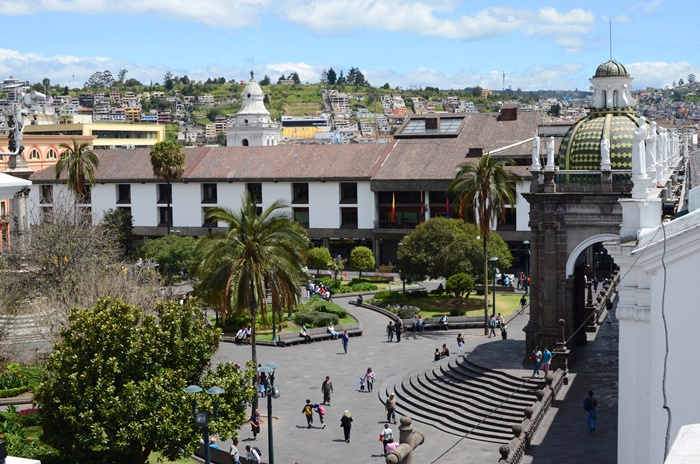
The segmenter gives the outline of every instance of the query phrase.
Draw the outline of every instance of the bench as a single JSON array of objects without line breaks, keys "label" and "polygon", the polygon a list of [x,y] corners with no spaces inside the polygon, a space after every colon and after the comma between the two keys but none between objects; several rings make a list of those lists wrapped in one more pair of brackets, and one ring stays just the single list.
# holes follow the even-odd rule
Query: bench
[{"label": "bench", "polygon": [[[230,455],[227,450],[218,449],[214,448],[210,448],[210,460],[212,464],[231,464],[232,460]],[[245,446],[239,443],[238,450],[241,464],[246,464],[249,462],[246,458],[246,453]],[[205,451],[204,444],[201,444],[199,448],[195,450],[195,456],[204,460],[205,456]]]},{"label": "bench", "polygon": [[[303,343],[305,343],[305,339],[300,336],[298,331],[292,332],[282,332],[278,334],[278,339],[277,346],[288,346]],[[362,326],[358,323],[351,324],[339,325],[334,327],[335,331],[339,334],[338,338],[342,337],[343,332],[347,331],[350,336],[362,336]],[[332,339],[332,335],[328,332],[327,327],[320,327],[316,328],[311,328],[307,330],[312,342]]]},{"label": "bench", "polygon": [[[483,316],[450,316],[448,319],[448,329],[457,329],[480,328],[484,328],[484,320]],[[443,330],[443,325],[439,322],[440,318],[425,318],[423,323],[424,325],[424,330]],[[412,319],[402,319],[402,322],[406,331],[414,329]]]}]

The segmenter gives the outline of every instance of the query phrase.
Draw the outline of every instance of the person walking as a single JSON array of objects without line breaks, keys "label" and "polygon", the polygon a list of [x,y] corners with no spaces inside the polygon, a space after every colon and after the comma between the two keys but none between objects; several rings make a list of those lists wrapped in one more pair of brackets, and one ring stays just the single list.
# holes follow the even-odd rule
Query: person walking
[{"label": "person walking", "polygon": [[505,340],[507,339],[507,326],[504,322],[504,324],[502,324],[500,328],[501,332],[502,339]]},{"label": "person walking", "polygon": [[396,401],[394,393],[390,393],[389,397],[387,399],[385,404],[387,417],[387,422],[393,422],[393,424],[396,424],[396,417],[395,413],[396,405]]},{"label": "person walking", "polygon": [[252,447],[249,445],[246,446],[247,456],[247,460],[249,463],[260,464],[261,460],[261,459],[260,455],[255,447]]},{"label": "person walking", "polygon": [[489,329],[490,329],[488,338],[491,338],[493,335],[495,338],[496,334],[495,331],[497,322],[494,316],[492,314],[489,319]]},{"label": "person walking", "polygon": [[240,461],[240,456],[239,452],[237,448],[239,442],[238,438],[234,438],[232,444],[230,445],[229,452],[230,455],[232,460],[232,464],[241,464]]},{"label": "person walking", "polygon": [[542,356],[542,366],[544,373],[545,378],[549,373],[552,357],[552,353],[548,349],[548,347],[545,347]]},{"label": "person walking", "polygon": [[401,340],[401,335],[404,329],[403,326],[402,321],[398,320],[394,322],[394,331],[396,336],[397,342],[398,344]]},{"label": "person walking", "polygon": [[305,406],[303,407],[302,412],[305,416],[307,423],[308,428],[311,428],[313,424],[313,407],[309,398],[308,400],[307,398]]},{"label": "person walking", "polygon": [[353,420],[349,411],[345,410],[343,415],[340,420],[344,433],[345,442],[349,444],[350,438],[351,428]]},{"label": "person walking", "polygon": [[539,347],[536,347],[533,351],[531,355],[531,361],[532,359],[534,363],[533,372],[533,377],[539,377],[539,370],[541,363],[542,357],[542,353],[539,349]]},{"label": "person walking", "polygon": [[249,422],[251,424],[251,428],[253,435],[253,440],[257,440],[257,434],[261,433],[260,432],[260,416],[258,408],[254,409],[251,415]]},{"label": "person walking", "polygon": [[327,376],[322,384],[321,388],[323,395],[323,405],[327,405],[330,406],[331,393],[333,393],[333,385],[331,381],[329,376]]},{"label": "person walking", "polygon": [[371,392],[372,390],[375,377],[375,373],[372,370],[369,366],[365,375],[364,378],[368,392]]},{"label": "person walking", "polygon": [[524,315],[525,313],[525,309],[527,305],[527,300],[525,296],[522,296],[520,300],[520,307],[519,314]]},{"label": "person walking", "polygon": [[593,395],[593,391],[588,391],[588,397],[584,398],[583,407],[587,414],[587,422],[589,431],[595,431],[595,428],[597,420],[597,415],[596,410],[598,406],[598,401]]},{"label": "person walking", "polygon": [[459,333],[457,337],[458,352],[462,352],[463,348],[463,345],[465,341],[465,337],[464,337],[463,333]]},{"label": "person walking", "polygon": [[386,444],[387,446],[389,440],[394,438],[393,437],[393,432],[388,423],[384,423],[384,429],[381,431],[380,436],[380,440],[382,444],[383,455],[386,456]]},{"label": "person walking", "polygon": [[387,338],[387,342],[393,342],[394,332],[394,324],[390,321],[387,326],[386,328]]},{"label": "person walking", "polygon": [[344,351],[345,354],[348,354],[349,335],[347,331],[344,331],[342,338],[342,344]]},{"label": "person walking", "polygon": [[323,430],[325,427],[325,408],[320,404],[315,403],[311,405],[313,409],[313,410],[317,412],[319,417],[319,419]]}]

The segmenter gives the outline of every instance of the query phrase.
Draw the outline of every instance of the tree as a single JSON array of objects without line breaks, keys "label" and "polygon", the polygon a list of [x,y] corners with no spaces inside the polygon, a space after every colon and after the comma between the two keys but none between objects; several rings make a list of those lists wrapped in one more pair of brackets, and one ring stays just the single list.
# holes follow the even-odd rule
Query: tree
[{"label": "tree", "polygon": [[169,91],[173,89],[174,85],[174,80],[173,75],[169,70],[164,76],[163,80],[164,84],[164,87]]},{"label": "tree", "polygon": [[478,86],[475,86],[472,90],[471,92],[473,97],[477,98],[481,98],[482,90],[483,90],[482,87]]},{"label": "tree", "polygon": [[361,272],[364,270],[369,270],[374,269],[376,263],[374,256],[372,252],[368,247],[362,246],[357,247],[353,248],[350,254],[350,263],[351,267],[358,269],[360,272],[359,276],[361,277]]},{"label": "tree", "polygon": [[683,86],[685,84],[683,79],[681,79],[683,78],[679,79],[678,84],[678,86]]},{"label": "tree", "polygon": [[263,86],[267,86],[271,85],[271,78],[266,74],[265,74],[263,79],[259,82],[259,85]]},{"label": "tree", "polygon": [[336,82],[336,84],[341,85],[341,86],[346,84],[347,82],[347,80],[344,74],[343,70],[341,70]]},{"label": "tree", "polygon": [[228,437],[245,422],[245,402],[251,401],[256,394],[251,387],[255,369],[244,371],[229,366],[220,367],[214,374],[205,374],[218,345],[220,331],[208,328],[201,315],[203,310],[194,304],[160,303],[152,312],[113,299],[102,299],[92,308],[75,308],[70,316],[70,326],[61,332],[61,339],[46,365],[47,376],[35,392],[36,401],[40,404],[43,429],[42,439],[74,461],[145,463],[152,451],[159,451],[171,461],[190,454],[199,444],[199,431],[192,426],[190,399],[183,389],[189,384],[199,384],[207,388],[220,381],[225,392],[218,400],[221,405],[218,418],[213,418],[212,430]]},{"label": "tree", "polygon": [[145,258],[150,259],[158,263],[160,272],[171,281],[173,274],[176,274],[182,270],[187,271],[194,268],[196,261],[196,249],[197,243],[195,237],[187,236],[168,235],[157,239],[147,241],[141,248],[141,252]]},{"label": "tree", "polygon": [[43,91],[46,92],[47,92],[51,85],[50,82],[51,82],[49,78],[44,78],[42,81]]},{"label": "tree", "polygon": [[128,72],[128,70],[126,69],[122,69],[118,71],[117,80],[119,84],[123,84],[125,80],[125,77]]},{"label": "tree", "polygon": [[333,68],[330,68],[327,73],[327,84],[331,85],[335,85],[337,81],[337,75]]},{"label": "tree", "polygon": [[387,81],[382,87],[382,89],[389,90],[391,89],[390,85]]},{"label": "tree", "polygon": [[63,150],[55,166],[55,173],[56,181],[58,182],[64,170],[67,171],[67,184],[71,190],[75,193],[76,201],[82,200],[86,192],[86,177],[92,186],[96,183],[95,172],[99,165],[99,160],[96,154],[89,148],[89,143],[80,143],[74,138],[72,138],[72,146],[64,143],[59,146]]},{"label": "tree", "polygon": [[150,153],[150,159],[154,175],[163,178],[166,182],[168,186],[169,195],[167,199],[167,206],[169,214],[168,235],[172,224],[172,211],[171,207],[172,199],[171,182],[176,179],[182,176],[185,166],[185,156],[182,152],[183,146],[178,142],[167,140],[155,144]]},{"label": "tree", "polygon": [[128,255],[133,251],[135,238],[133,231],[133,219],[132,215],[120,209],[109,209],[104,215],[102,222],[104,226],[112,230],[116,239],[120,244],[124,254]]},{"label": "tree", "polygon": [[561,113],[561,105],[558,103],[554,103],[556,104],[551,105],[547,113],[550,115],[555,116],[555,117],[560,115]]},{"label": "tree", "polygon": [[316,266],[317,270],[317,275],[320,275],[320,266],[328,266],[332,262],[332,258],[328,249],[324,247],[315,247],[308,250],[307,257],[307,264],[310,266]]},{"label": "tree", "polygon": [[254,200],[247,192],[243,197],[241,209],[237,212],[227,208],[217,207],[210,209],[206,216],[208,221],[225,224],[226,231],[224,235],[208,236],[203,239],[198,249],[202,257],[197,274],[211,293],[212,287],[218,287],[223,297],[223,324],[233,308],[239,314],[248,312],[252,321],[251,348],[253,365],[257,365],[256,342],[256,324],[259,309],[262,324],[267,324],[267,287],[271,290],[273,313],[273,325],[275,320],[275,309],[295,304],[300,298],[300,283],[305,277],[303,269],[308,242],[304,229],[292,219],[289,207],[280,201],[275,201],[259,214]]},{"label": "tree", "polygon": [[142,86],[143,84],[139,81],[137,79],[131,78],[127,80],[126,79],[125,86],[130,87]]},{"label": "tree", "polygon": [[692,74],[692,73],[687,76],[688,84],[693,85],[691,84],[695,84],[696,80],[696,78],[695,74]]},{"label": "tree", "polygon": [[470,211],[475,218],[480,230],[483,243],[483,262],[484,306],[485,318],[484,333],[488,334],[488,296],[486,276],[488,276],[488,265],[487,242],[491,232],[491,225],[494,221],[501,222],[505,220],[506,204],[515,205],[516,201],[516,185],[520,180],[520,176],[505,168],[513,162],[506,158],[497,159],[488,153],[476,161],[463,163],[458,168],[448,190],[452,197],[460,200],[462,216],[466,218]]},{"label": "tree", "polygon": [[454,294],[456,299],[462,299],[466,295],[465,299],[468,299],[470,294],[474,288],[474,282],[471,276],[465,273],[458,273],[453,275],[447,279],[445,288],[447,292]]}]

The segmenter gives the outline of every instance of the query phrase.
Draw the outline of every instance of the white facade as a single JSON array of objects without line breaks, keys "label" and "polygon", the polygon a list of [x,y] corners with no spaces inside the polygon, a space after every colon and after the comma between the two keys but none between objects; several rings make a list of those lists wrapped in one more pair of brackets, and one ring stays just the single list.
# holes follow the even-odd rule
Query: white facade
[{"label": "white facade", "polygon": [[227,126],[227,146],[275,146],[279,144],[280,130],[279,124],[273,121],[264,105],[264,93],[258,83],[254,79],[251,71],[251,79],[246,85],[241,93],[242,107]]}]

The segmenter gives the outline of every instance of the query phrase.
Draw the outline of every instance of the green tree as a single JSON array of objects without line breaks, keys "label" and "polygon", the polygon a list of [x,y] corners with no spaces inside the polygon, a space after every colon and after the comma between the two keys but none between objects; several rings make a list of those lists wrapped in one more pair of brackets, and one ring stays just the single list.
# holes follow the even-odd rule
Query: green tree
[{"label": "green tree", "polygon": [[171,206],[172,200],[171,181],[181,177],[185,168],[185,156],[182,152],[183,146],[178,142],[167,140],[155,144],[150,153],[150,159],[154,175],[165,179],[170,194],[167,199],[167,206],[169,214],[168,235],[170,232],[170,227],[172,224],[172,211]]},{"label": "green tree", "polygon": [[63,151],[60,156],[55,166],[56,181],[59,181],[64,170],[67,171],[67,184],[71,190],[75,193],[76,201],[84,199],[86,191],[86,177],[93,186],[95,183],[95,171],[99,165],[99,160],[97,155],[89,148],[89,143],[80,143],[74,138],[72,138],[72,146],[67,144],[61,144],[60,147]]},{"label": "green tree", "polygon": [[327,75],[327,84],[331,85],[335,85],[337,81],[337,75],[333,68],[330,68],[327,72],[326,77]]},{"label": "green tree", "polygon": [[232,308],[238,313],[248,313],[252,319],[251,354],[253,363],[257,366],[256,341],[256,323],[259,310],[262,324],[267,324],[267,287],[271,290],[273,313],[273,335],[276,309],[294,304],[300,299],[300,283],[305,277],[303,269],[308,242],[304,229],[292,220],[289,207],[280,201],[275,201],[259,214],[256,203],[247,192],[243,197],[241,209],[237,212],[227,208],[215,207],[206,214],[207,220],[225,224],[227,229],[224,235],[209,236],[203,239],[199,249],[203,258],[198,270],[199,280],[213,282],[208,286],[218,285],[223,297],[223,313],[224,323]]},{"label": "green tree", "polygon": [[475,218],[479,227],[483,241],[483,262],[484,304],[485,318],[484,333],[488,334],[488,292],[486,288],[486,276],[488,276],[488,264],[487,243],[490,236],[492,223],[505,221],[506,209],[506,204],[516,205],[516,185],[520,180],[520,176],[506,168],[513,163],[509,158],[494,158],[488,153],[474,162],[466,162],[459,166],[449,188],[449,195],[460,200],[462,216],[466,218],[470,211]]},{"label": "green tree", "polygon": [[133,231],[133,219],[132,215],[120,209],[109,209],[104,215],[102,222],[104,226],[113,231],[115,237],[121,246],[124,254],[128,255],[133,251],[135,238]]},{"label": "green tree", "polygon": [[163,80],[164,84],[164,87],[169,91],[173,89],[174,85],[174,79],[173,75],[169,70],[164,76]]},{"label": "green tree", "polygon": [[316,266],[317,270],[317,275],[320,275],[320,266],[328,266],[332,262],[332,258],[328,249],[324,247],[315,247],[308,250],[307,257],[307,264],[310,266]]},{"label": "green tree", "polygon": [[350,263],[351,267],[358,269],[360,272],[359,276],[361,277],[362,270],[369,270],[374,269],[376,263],[374,256],[372,252],[368,247],[362,246],[357,247],[353,248],[350,254]]},{"label": "green tree", "polygon": [[471,276],[465,273],[459,273],[454,275],[453,275],[447,279],[445,288],[447,292],[454,294],[457,299],[461,299],[464,297],[468,299],[470,294],[474,288],[474,282]]},{"label": "green tree", "polygon": [[61,338],[46,366],[47,376],[34,393],[36,400],[41,406],[43,439],[72,461],[145,463],[152,451],[159,451],[167,458],[173,460],[190,454],[199,443],[199,430],[192,426],[190,399],[183,389],[189,384],[198,384],[208,388],[215,382],[225,383],[226,392],[219,400],[223,406],[219,411],[219,417],[213,420],[212,430],[218,427],[224,436],[230,434],[245,422],[243,401],[251,401],[255,394],[251,386],[255,370],[241,371],[227,367],[219,368],[213,376],[205,374],[218,345],[220,332],[207,327],[201,316],[201,308],[191,303],[181,306],[172,302],[160,304],[152,312],[111,299],[102,299],[92,308],[75,308],[70,316],[70,326],[62,331]]},{"label": "green tree", "polygon": [[265,74],[263,79],[259,82],[259,85],[263,86],[267,86],[271,85],[271,78],[266,74]]},{"label": "green tree", "polygon": [[196,264],[196,252],[197,242],[195,238],[190,236],[186,236],[168,235],[157,239],[147,241],[141,248],[141,252],[145,258],[154,260],[159,266],[160,272],[172,282],[172,276],[182,270],[188,271],[194,268]]}]

